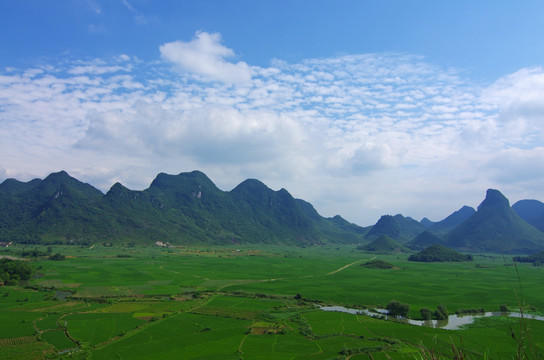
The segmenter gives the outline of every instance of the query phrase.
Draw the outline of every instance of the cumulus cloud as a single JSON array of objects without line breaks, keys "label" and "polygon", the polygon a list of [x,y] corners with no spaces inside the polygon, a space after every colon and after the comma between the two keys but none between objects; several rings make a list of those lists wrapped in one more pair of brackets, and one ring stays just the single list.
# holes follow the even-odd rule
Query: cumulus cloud
[{"label": "cumulus cloud", "polygon": [[517,141],[522,142],[537,142],[542,141],[544,134],[544,69],[539,68],[532,68],[522,69],[514,73],[506,76],[500,79],[483,92],[483,98],[491,107],[499,108],[499,115],[498,120],[508,134]]},{"label": "cumulus cloud", "polygon": [[189,156],[201,163],[228,164],[232,163],[245,164],[253,162],[271,162],[286,152],[295,151],[299,144],[305,140],[305,133],[299,124],[289,117],[270,112],[241,111],[234,109],[210,106],[210,107],[187,110],[178,110],[166,109],[160,104],[152,104],[145,102],[138,102],[130,112],[112,111],[93,115],[90,119],[90,125],[85,135],[75,146],[82,148],[100,150],[107,150],[114,153],[137,154],[154,154],[158,156],[170,158],[182,155]]},{"label": "cumulus cloud", "polygon": [[221,44],[221,35],[217,33],[197,32],[195,38],[189,42],[177,41],[166,43],[160,46],[160,53],[163,58],[175,64],[182,70],[199,75],[203,75],[207,79],[220,81],[228,83],[247,83],[251,78],[251,68],[244,62],[233,63],[226,61],[226,58],[233,57],[235,52]]}]

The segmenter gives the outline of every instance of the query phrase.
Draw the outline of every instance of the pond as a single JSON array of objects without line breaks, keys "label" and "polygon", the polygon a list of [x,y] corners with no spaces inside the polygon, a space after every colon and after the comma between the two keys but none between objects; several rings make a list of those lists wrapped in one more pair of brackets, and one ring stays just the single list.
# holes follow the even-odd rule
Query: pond
[{"label": "pond", "polygon": [[478,314],[456,315],[458,314],[451,315],[445,320],[416,320],[400,317],[391,317],[387,315],[387,310],[383,309],[367,310],[369,309],[357,309],[347,308],[340,306],[319,306],[320,309],[324,311],[334,311],[355,314],[362,314],[374,317],[383,316],[387,319],[418,326],[426,326],[435,328],[439,328],[447,330],[459,330],[462,326],[470,324],[477,318],[485,317],[502,316],[517,318],[522,318],[544,321],[544,316],[541,316],[529,314],[522,314],[518,312],[487,312]]}]

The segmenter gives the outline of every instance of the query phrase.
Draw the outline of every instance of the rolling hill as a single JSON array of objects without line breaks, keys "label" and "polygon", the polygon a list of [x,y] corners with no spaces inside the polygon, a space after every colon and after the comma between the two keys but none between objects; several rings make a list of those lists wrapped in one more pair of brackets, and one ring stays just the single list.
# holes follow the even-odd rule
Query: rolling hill
[{"label": "rolling hill", "polygon": [[409,252],[410,250],[403,246],[397,241],[393,239],[386,235],[382,235],[376,239],[369,244],[361,246],[358,246],[358,249],[363,251],[368,252],[383,254],[400,253],[405,252]]},{"label": "rolling hill", "polygon": [[407,247],[411,249],[417,250],[421,250],[432,245],[439,244],[444,245],[444,240],[431,232],[426,230],[417,236],[405,245]]}]

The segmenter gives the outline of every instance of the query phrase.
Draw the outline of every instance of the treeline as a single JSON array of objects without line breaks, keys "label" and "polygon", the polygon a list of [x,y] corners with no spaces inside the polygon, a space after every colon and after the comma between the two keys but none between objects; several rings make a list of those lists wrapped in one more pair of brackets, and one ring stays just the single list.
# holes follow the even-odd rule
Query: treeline
[{"label": "treeline", "polygon": [[517,262],[529,262],[535,264],[540,264],[544,263],[544,251],[540,251],[531,255],[525,256],[517,256],[513,257],[513,260]]},{"label": "treeline", "polygon": [[29,280],[34,273],[35,269],[29,262],[25,261],[14,260],[8,259],[0,259],[0,283],[3,283],[5,285],[16,285],[22,280]]}]

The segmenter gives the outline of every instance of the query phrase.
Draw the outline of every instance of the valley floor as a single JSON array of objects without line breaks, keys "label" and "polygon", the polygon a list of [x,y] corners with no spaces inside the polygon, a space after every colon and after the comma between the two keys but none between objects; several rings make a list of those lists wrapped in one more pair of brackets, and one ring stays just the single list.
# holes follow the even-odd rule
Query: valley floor
[{"label": "valley floor", "polygon": [[[392,300],[410,304],[410,318],[421,318],[420,308],[435,310],[440,304],[454,314],[458,309],[480,309],[497,312],[502,305],[525,312],[544,312],[541,286],[544,274],[542,268],[524,264],[513,264],[511,258],[474,255],[474,261],[461,263],[416,263],[407,261],[406,256],[365,254],[352,247],[336,246],[305,248],[263,246],[208,248],[186,247],[164,248],[151,247],[55,246],[53,250],[67,256],[63,261],[32,259],[39,275],[24,286],[0,286],[0,359],[74,358],[79,359],[179,359],[409,359],[454,358],[455,353],[462,353],[464,359],[533,359],[544,353],[544,321],[498,317],[481,319],[463,330],[448,330],[404,324],[363,315],[321,311],[317,305],[340,305],[353,308],[383,308]],[[374,259],[384,260],[394,265],[392,269],[376,269],[360,266]]]}]

